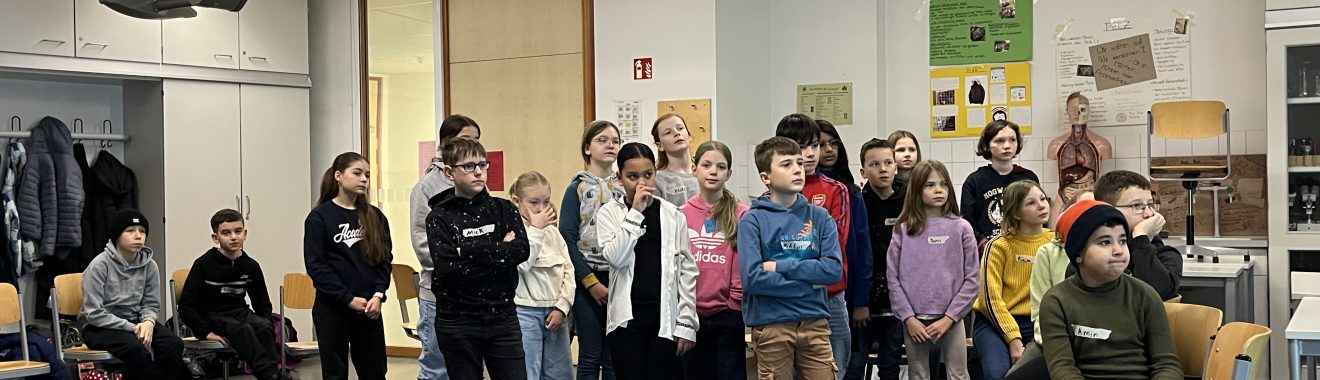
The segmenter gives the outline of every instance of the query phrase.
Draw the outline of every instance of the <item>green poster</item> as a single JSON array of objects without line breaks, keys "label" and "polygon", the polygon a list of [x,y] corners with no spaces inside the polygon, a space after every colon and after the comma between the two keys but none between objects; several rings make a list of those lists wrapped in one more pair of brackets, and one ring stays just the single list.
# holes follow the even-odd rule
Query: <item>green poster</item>
[{"label": "green poster", "polygon": [[930,0],[929,8],[930,22],[930,66],[940,66],[1021,61],[1032,60],[1033,0]]}]

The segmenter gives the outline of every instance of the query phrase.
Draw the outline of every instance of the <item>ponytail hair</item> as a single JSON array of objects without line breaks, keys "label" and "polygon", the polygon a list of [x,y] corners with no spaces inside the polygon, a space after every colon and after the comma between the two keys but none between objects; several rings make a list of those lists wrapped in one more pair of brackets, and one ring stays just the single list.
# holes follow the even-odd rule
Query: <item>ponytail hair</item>
[{"label": "ponytail hair", "polygon": [[525,191],[534,186],[544,185],[548,187],[550,183],[547,178],[537,171],[528,171],[518,176],[509,189],[509,195],[521,198],[526,196]]},{"label": "ponytail hair", "polygon": [[[711,214],[717,230],[723,233],[727,242],[732,249],[737,249],[737,229],[740,221],[737,214],[738,202],[738,197],[725,186],[722,190],[721,198],[714,207]],[[699,162],[700,158],[708,152],[715,151],[722,154],[731,167],[733,162],[731,151],[726,144],[712,140],[699,145],[692,159],[694,163]]]},{"label": "ponytail hair", "polygon": [[[369,194],[363,194],[355,197],[353,205],[365,238],[365,245],[362,250],[364,260],[370,265],[374,266],[386,260],[390,253],[386,242],[387,236],[384,230],[383,215],[373,206],[368,201]],[[345,172],[349,167],[358,162],[367,162],[366,158],[355,152],[346,152],[337,156],[330,167],[326,171],[321,182],[320,197],[317,204],[323,204],[334,199],[341,190],[338,182],[335,178],[335,174]]]}]

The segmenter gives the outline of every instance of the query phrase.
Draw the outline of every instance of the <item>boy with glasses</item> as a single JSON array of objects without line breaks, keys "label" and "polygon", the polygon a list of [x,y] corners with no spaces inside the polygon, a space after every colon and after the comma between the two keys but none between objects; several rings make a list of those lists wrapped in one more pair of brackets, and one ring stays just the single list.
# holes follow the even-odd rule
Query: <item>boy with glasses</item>
[{"label": "boy with glasses", "polygon": [[1131,256],[1126,272],[1148,284],[1155,289],[1163,300],[1168,300],[1177,296],[1183,266],[1182,255],[1173,247],[1167,246],[1157,237],[1165,224],[1165,219],[1159,212],[1159,205],[1154,197],[1149,180],[1138,173],[1122,170],[1116,170],[1105,174],[1098,180],[1094,194],[1096,200],[1114,205],[1126,218],[1127,225],[1132,226],[1128,246]]}]

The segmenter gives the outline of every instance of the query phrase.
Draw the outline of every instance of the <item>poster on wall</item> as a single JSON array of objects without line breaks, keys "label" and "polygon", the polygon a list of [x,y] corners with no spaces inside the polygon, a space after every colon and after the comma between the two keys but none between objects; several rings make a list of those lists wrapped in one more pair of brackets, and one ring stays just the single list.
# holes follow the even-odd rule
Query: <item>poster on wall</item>
[{"label": "poster on wall", "polygon": [[1001,62],[1028,61],[1032,59],[1033,0],[929,0],[930,66],[942,66]]},{"label": "poster on wall", "polygon": [[834,83],[832,84],[821,84],[799,85],[797,92],[797,112],[810,116],[814,119],[826,120],[835,125],[853,125],[853,83]]},{"label": "poster on wall", "polygon": [[1019,125],[1023,134],[1029,134],[1031,130],[1030,64],[1025,62],[932,68],[930,72],[930,134],[932,138],[974,137],[979,135],[987,123],[997,120],[1008,120]]},{"label": "poster on wall", "polygon": [[1063,125],[1067,119],[1065,103],[1067,96],[1078,91],[1090,99],[1089,126],[1096,127],[1146,124],[1145,114],[1155,102],[1191,99],[1190,38],[1185,29],[1178,30],[1177,23],[1166,19],[1133,20],[1114,19],[1107,22],[1070,24],[1056,42],[1058,124]]},{"label": "poster on wall", "polygon": [[616,121],[620,131],[620,138],[626,142],[650,142],[641,140],[641,131],[640,100],[631,99],[629,100],[613,100],[616,107]]}]

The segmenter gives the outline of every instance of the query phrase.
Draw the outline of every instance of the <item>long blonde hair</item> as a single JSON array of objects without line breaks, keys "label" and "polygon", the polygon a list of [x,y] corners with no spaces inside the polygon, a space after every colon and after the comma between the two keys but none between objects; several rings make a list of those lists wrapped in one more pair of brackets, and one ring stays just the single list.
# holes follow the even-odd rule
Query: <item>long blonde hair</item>
[{"label": "long blonde hair", "polygon": [[932,174],[937,174],[943,178],[946,188],[947,200],[940,210],[941,216],[957,216],[959,212],[956,194],[952,186],[949,174],[946,167],[938,160],[921,160],[912,170],[912,174],[909,178],[909,185],[905,195],[905,205],[898,218],[898,223],[905,223],[908,235],[913,236],[920,234],[925,230],[927,220],[932,216],[926,214],[927,207],[924,203],[923,197],[924,187]]},{"label": "long blonde hair", "polygon": [[[724,233],[726,240],[732,249],[737,249],[737,229],[740,221],[737,214],[738,202],[737,196],[724,185],[721,197],[710,213],[718,231]],[[719,152],[726,159],[731,168],[733,163],[731,151],[726,144],[712,140],[699,145],[694,154],[692,162],[697,163],[704,154],[711,151]]]},{"label": "long blonde hair", "polygon": [[[374,266],[383,261],[391,254],[386,242],[387,234],[384,230],[383,216],[368,201],[369,193],[365,193],[355,197],[354,206],[358,220],[364,235],[365,245],[362,250],[363,259],[370,265]],[[326,171],[321,182],[320,195],[317,205],[323,204],[335,198],[341,190],[338,182],[335,178],[335,173],[346,171],[353,164],[359,162],[367,162],[366,158],[355,152],[346,152],[337,156],[330,167]]]},{"label": "long blonde hair", "polygon": [[544,185],[548,187],[550,183],[547,178],[537,171],[529,171],[519,175],[509,188],[509,194],[513,196],[524,197],[526,190],[534,186]]},{"label": "long blonde hair", "polygon": [[1040,189],[1044,194],[1044,190],[1034,181],[1030,180],[1020,180],[1012,183],[1003,189],[1003,204],[1002,209],[1003,217],[999,231],[1002,236],[1009,236],[1017,234],[1017,230],[1021,225],[1021,217],[1020,212],[1022,206],[1032,189]]}]

